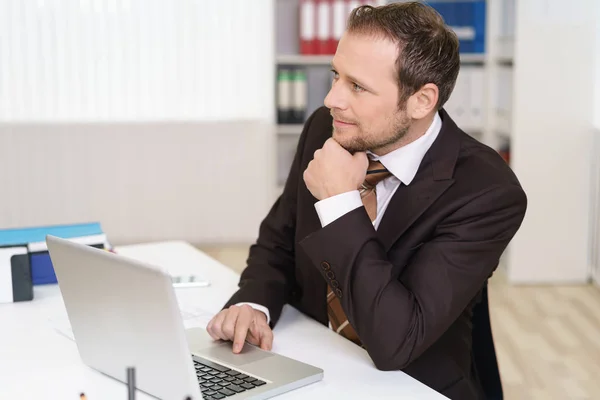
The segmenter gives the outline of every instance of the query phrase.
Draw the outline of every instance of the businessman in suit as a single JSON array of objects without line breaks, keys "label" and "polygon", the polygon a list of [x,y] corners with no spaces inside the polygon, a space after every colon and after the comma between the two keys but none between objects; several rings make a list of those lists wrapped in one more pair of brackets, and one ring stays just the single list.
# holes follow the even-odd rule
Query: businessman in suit
[{"label": "businessman in suit", "polygon": [[[381,7],[362,6],[353,11],[332,63],[332,86],[323,104],[306,121],[284,191],[262,222],[256,243],[252,245],[237,291],[206,327],[213,338],[233,341],[233,352],[239,352],[245,341],[269,350],[273,344],[273,330],[286,302],[365,349],[378,369],[403,371],[450,398],[464,400],[502,397],[487,313],[486,282],[499,264],[499,258],[520,226],[526,211],[526,196],[513,172],[496,152],[462,132],[443,108],[453,89],[460,67],[457,38],[433,9],[420,3],[396,3]],[[481,360],[496,367],[491,378]],[[474,320],[483,321],[483,327],[473,327]]]}]

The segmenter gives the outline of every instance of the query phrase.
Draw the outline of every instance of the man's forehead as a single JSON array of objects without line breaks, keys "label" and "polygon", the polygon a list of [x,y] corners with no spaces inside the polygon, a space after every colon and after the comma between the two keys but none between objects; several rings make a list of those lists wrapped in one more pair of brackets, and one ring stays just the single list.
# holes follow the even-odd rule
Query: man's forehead
[{"label": "man's forehead", "polygon": [[371,35],[357,34],[346,34],[340,41],[337,51],[332,60],[332,67],[342,73],[354,75],[358,78],[365,76],[374,74],[380,78],[389,78],[395,81],[396,71],[397,49],[397,45],[390,40],[383,38],[375,38]]}]

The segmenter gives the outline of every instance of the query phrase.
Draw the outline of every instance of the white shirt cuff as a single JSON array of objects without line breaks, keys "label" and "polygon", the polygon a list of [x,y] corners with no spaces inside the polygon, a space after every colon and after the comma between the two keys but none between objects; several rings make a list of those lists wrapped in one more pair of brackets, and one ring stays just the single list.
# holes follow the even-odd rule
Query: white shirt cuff
[{"label": "white shirt cuff", "polygon": [[342,216],[355,209],[363,206],[363,204],[358,190],[347,192],[321,200],[314,204],[322,226],[324,227]]},{"label": "white shirt cuff", "polygon": [[256,310],[263,312],[266,316],[267,320],[267,324],[271,323],[270,322],[270,315],[269,311],[266,307],[253,303],[245,302],[241,302],[243,303],[238,303],[235,305],[239,306],[244,305],[248,305],[255,309]]}]

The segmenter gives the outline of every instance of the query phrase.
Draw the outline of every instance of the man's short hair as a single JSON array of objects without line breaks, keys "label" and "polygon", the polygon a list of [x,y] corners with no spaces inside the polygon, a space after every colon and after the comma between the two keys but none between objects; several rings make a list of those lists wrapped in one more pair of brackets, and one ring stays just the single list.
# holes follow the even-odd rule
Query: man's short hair
[{"label": "man's short hair", "polygon": [[399,49],[396,65],[397,78],[399,89],[399,107],[404,108],[407,99],[427,83],[433,83],[438,87],[439,95],[437,106],[438,111],[444,105],[449,98],[454,88],[460,67],[459,41],[456,35],[445,23],[441,15],[434,8],[419,2],[403,2],[377,7],[367,5],[358,7],[354,9],[348,19],[347,30],[350,33],[373,35],[390,39],[397,43]]}]

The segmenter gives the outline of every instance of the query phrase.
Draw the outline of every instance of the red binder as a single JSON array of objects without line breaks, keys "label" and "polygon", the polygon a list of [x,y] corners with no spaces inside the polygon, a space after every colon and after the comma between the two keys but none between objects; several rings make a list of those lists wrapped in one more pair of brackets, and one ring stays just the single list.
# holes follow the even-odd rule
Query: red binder
[{"label": "red binder", "polygon": [[331,37],[329,41],[328,48],[329,54],[335,54],[337,47],[339,41],[345,30],[346,26],[347,19],[349,15],[348,8],[349,8],[349,4],[348,0],[331,0],[332,16],[332,24]]},{"label": "red binder", "polygon": [[317,10],[316,15],[317,13],[317,54],[329,54],[329,42],[331,38],[331,4],[329,0],[316,0]]},{"label": "red binder", "polygon": [[300,53],[305,55],[316,54],[317,52],[316,21],[317,13],[316,0],[300,0],[300,19],[299,23],[300,29]]}]

